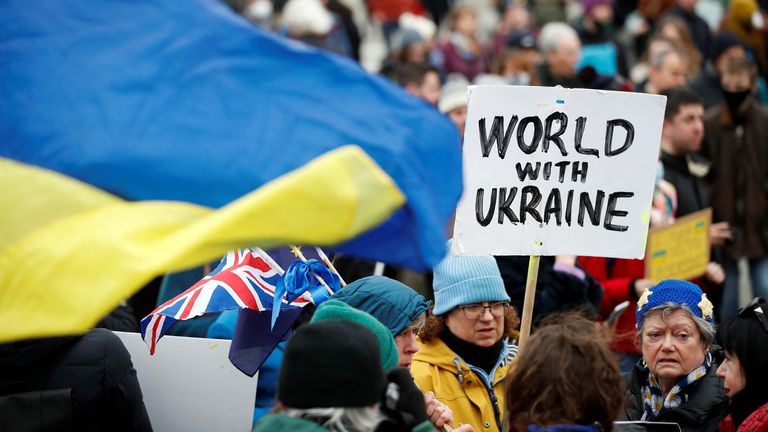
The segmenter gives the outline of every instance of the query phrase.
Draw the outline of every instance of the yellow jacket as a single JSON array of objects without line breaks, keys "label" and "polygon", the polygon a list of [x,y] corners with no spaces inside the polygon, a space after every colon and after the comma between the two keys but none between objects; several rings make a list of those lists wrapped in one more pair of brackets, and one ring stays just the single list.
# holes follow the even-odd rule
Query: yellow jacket
[{"label": "yellow jacket", "polygon": [[[471,424],[477,432],[501,432],[503,422],[505,380],[510,368],[510,360],[516,353],[516,347],[504,345],[499,361],[493,372],[492,382],[482,369],[470,366],[451,350],[439,337],[427,342],[419,340],[420,348],[414,357],[411,368],[411,372],[418,386],[423,392],[432,391],[437,399],[449,407],[453,411],[454,426],[461,424]],[[489,392],[489,387],[494,389]]]}]

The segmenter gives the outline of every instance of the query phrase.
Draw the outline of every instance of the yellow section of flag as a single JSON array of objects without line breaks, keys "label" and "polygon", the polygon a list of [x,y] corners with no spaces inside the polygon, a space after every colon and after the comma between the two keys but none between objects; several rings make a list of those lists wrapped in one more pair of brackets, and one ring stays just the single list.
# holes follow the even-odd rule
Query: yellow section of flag
[{"label": "yellow section of flag", "polygon": [[289,244],[332,245],[352,238],[380,224],[405,203],[406,198],[391,178],[359,147],[350,145],[326,153],[300,168],[276,179],[220,209],[213,209],[184,202],[162,201],[126,201],[61,174],[0,158],[0,286],[0,342],[39,337],[82,333],[157,275],[190,267],[224,255],[230,249],[257,246],[266,248]]}]

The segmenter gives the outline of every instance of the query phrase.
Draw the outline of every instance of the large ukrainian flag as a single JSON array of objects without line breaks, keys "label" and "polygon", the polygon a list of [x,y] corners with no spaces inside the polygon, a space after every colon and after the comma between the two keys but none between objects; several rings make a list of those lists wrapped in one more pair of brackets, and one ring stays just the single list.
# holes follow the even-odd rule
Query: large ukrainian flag
[{"label": "large ukrainian flag", "polygon": [[444,227],[461,193],[459,144],[455,128],[435,110],[347,60],[278,39],[256,29],[213,0],[141,0],[98,2],[83,0],[11,0],[0,3],[0,341],[81,332],[156,275],[208,261],[233,248],[252,246],[270,247],[288,243],[331,245],[339,252],[423,269],[433,266],[443,256]]}]

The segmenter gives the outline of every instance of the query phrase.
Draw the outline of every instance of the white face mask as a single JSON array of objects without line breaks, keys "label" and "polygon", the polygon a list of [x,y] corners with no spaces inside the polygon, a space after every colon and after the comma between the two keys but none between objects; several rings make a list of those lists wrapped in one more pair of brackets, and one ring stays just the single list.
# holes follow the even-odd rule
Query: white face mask
[{"label": "white face mask", "polygon": [[255,0],[249,4],[243,14],[249,19],[253,21],[260,22],[266,21],[270,19],[272,15],[273,11],[273,3],[269,0]]},{"label": "white face mask", "polygon": [[760,11],[755,11],[751,16],[751,22],[752,26],[756,29],[763,29],[764,27],[764,20],[762,15]]}]

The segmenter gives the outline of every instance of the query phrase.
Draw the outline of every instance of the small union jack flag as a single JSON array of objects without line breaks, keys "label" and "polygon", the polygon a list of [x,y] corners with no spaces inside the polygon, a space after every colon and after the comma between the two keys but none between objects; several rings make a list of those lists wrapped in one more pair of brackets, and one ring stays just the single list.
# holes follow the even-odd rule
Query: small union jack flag
[{"label": "small union jack flag", "polygon": [[[274,263],[263,251],[246,249],[229,252],[216,268],[192,287],[162,304],[141,321],[141,335],[150,348],[150,354],[154,354],[157,342],[171,326],[180,320],[185,320],[209,313],[221,312],[225,310],[245,308],[260,311],[272,309],[276,285],[280,279],[282,271],[278,272]],[[302,307],[310,302],[311,298],[308,292],[291,303],[290,305]]]}]

